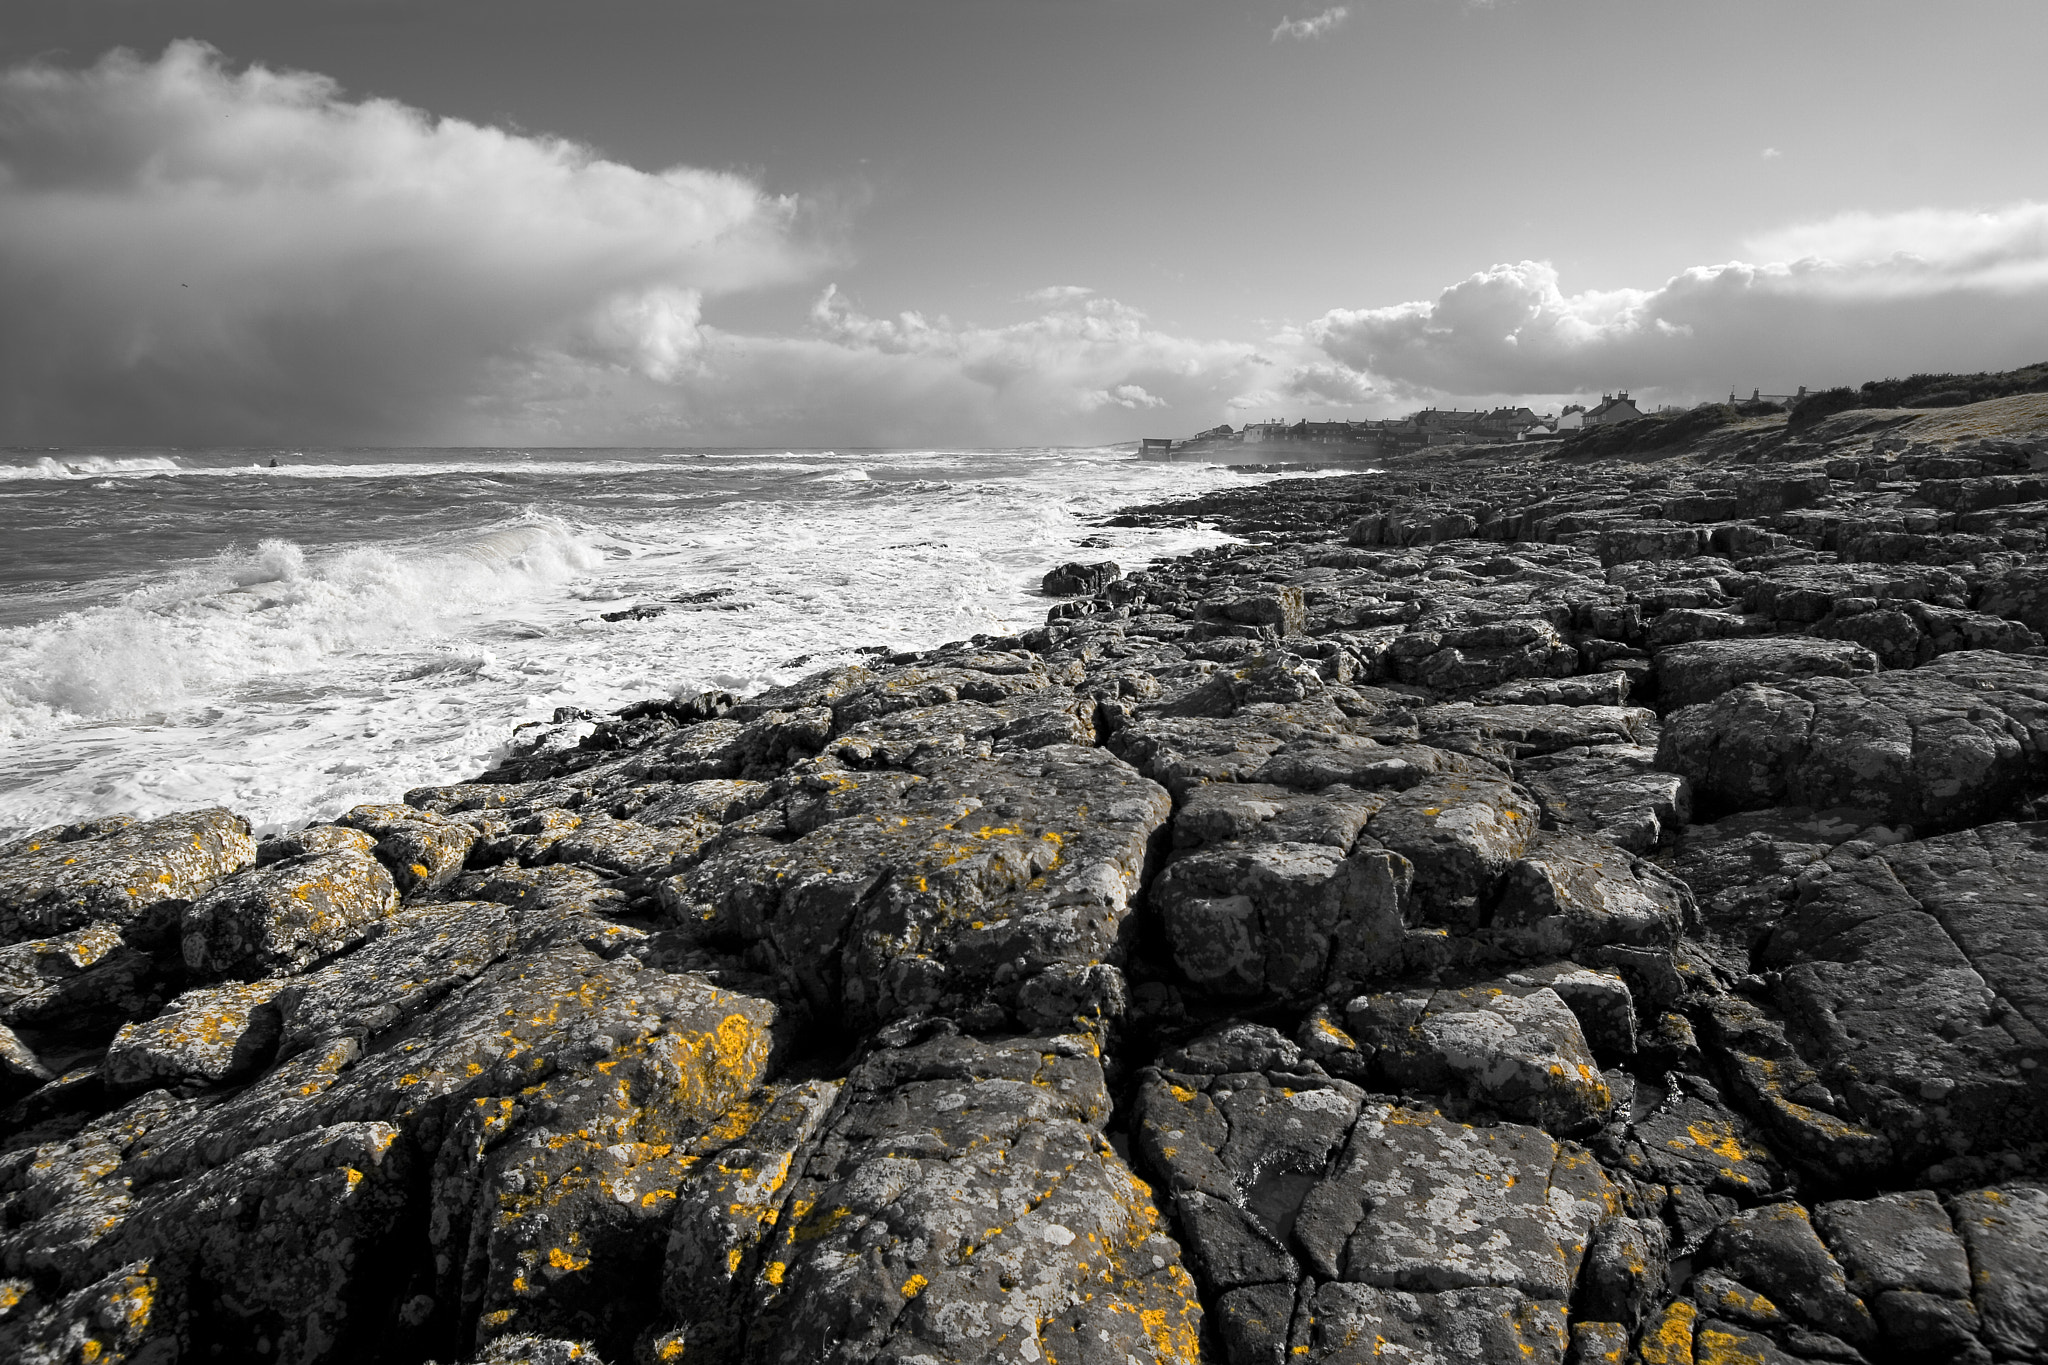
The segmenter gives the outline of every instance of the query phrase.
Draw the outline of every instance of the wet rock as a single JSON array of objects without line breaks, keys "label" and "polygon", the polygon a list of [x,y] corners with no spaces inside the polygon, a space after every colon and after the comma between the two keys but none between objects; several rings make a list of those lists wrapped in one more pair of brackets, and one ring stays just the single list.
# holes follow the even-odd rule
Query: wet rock
[{"label": "wet rock", "polygon": [[334,853],[289,860],[229,880],[198,899],[183,914],[181,926],[184,959],[189,969],[205,978],[237,976],[247,979],[300,970],[327,954],[361,940],[372,926],[397,910],[399,892],[380,861],[357,853]]},{"label": "wet rock", "polygon": [[152,906],[196,898],[222,879],[252,865],[256,848],[245,820],[221,809],[177,815],[100,830],[86,825],[77,838],[66,838],[70,830],[18,842],[0,864],[0,939],[9,942],[64,933],[97,920],[126,925],[144,915]]},{"label": "wet rock", "polygon": [[1087,595],[1098,591],[1110,582],[1122,577],[1122,569],[1112,561],[1077,562],[1063,564],[1045,573],[1040,590],[1047,596],[1071,597]]}]

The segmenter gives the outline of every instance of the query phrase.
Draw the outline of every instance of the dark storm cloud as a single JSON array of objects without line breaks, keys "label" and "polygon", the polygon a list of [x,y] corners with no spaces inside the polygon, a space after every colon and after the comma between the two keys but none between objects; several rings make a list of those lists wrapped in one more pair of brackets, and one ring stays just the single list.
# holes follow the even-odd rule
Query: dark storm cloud
[{"label": "dark storm cloud", "polygon": [[14,440],[436,439],[458,434],[467,404],[491,399],[512,372],[550,351],[670,373],[693,344],[702,295],[790,277],[813,265],[793,235],[796,206],[737,176],[683,168],[647,174],[570,143],[433,117],[387,100],[351,101],[323,76],[253,67],[236,73],[208,46],[180,41],[153,62],[120,51],[79,72],[32,64],[0,74],[0,285],[10,303],[0,321],[0,424]]}]

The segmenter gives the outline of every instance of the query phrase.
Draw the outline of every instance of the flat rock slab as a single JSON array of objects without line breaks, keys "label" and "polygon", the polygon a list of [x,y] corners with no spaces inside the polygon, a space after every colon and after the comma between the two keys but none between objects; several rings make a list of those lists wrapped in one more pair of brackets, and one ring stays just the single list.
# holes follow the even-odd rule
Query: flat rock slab
[{"label": "flat rock slab", "polygon": [[1801,902],[1784,916],[1763,947],[1762,960],[1783,973],[1777,999],[1821,1078],[1840,1095],[1858,1119],[1890,1137],[1902,1162],[2048,1140],[2048,1037],[2040,1027],[2048,1012],[2036,965],[2048,924],[2040,889],[2048,875],[2048,831],[2041,826],[2002,824],[1884,849],[1869,857],[1837,859],[1806,875]]},{"label": "flat rock slab", "polygon": [[2041,771],[2043,735],[2048,735],[2048,659],[1968,650],[1944,656],[1920,668],[1855,679],[1814,679],[1782,685],[1745,684],[1670,718],[1661,741],[1659,764],[1688,777],[1701,804],[1734,811],[1780,805],[1865,808],[1924,835],[1994,817]]},{"label": "flat rock slab", "polygon": [[1846,678],[1876,673],[1880,662],[1869,650],[1851,641],[1787,637],[1760,639],[1718,640],[1675,645],[1657,652],[1655,664],[1659,699],[1667,711],[1707,702],[1739,684],[1756,682],[1775,683],[1797,678],[1820,676]]}]

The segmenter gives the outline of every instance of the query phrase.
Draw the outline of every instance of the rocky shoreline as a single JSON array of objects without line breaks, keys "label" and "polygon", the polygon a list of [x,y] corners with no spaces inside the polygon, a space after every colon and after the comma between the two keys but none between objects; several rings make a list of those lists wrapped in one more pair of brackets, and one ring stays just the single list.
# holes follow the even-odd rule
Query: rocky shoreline
[{"label": "rocky shoreline", "polygon": [[494,772],[260,843],[231,811],[84,822],[0,845],[0,1349],[20,1361],[1053,1362],[1058,1363],[2048,1361],[2048,810],[2048,406],[2024,398],[1931,413],[1846,411],[1795,435],[1766,418],[1639,460],[1498,447],[1129,511],[1126,522],[1198,517],[1244,538],[1140,573],[1076,564],[1050,574],[1044,627],[828,671],[762,695],[651,702],[596,722],[565,715]]}]

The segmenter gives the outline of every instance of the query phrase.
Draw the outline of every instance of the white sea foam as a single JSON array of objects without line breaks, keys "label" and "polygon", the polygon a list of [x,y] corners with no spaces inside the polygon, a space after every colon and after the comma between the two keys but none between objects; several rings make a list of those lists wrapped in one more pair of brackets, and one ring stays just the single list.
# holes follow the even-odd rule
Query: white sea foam
[{"label": "white sea foam", "polygon": [[127,476],[187,472],[175,459],[165,456],[128,457],[92,456],[75,456],[57,457],[43,456],[28,465],[0,464],[0,482],[36,480],[80,480]]},{"label": "white sea foam", "polygon": [[[713,686],[754,691],[857,656],[858,646],[920,648],[980,632],[1009,633],[1040,623],[1047,605],[1035,586],[1047,567],[1073,557],[1112,557],[1129,567],[1223,538],[1212,530],[1097,528],[1092,519],[1119,506],[1253,479],[1212,469],[1144,464],[1089,452],[1051,452],[1015,459],[991,475],[977,456],[861,454],[838,458],[867,476],[820,486],[806,477],[817,456],[761,461],[784,478],[756,496],[678,512],[651,508],[619,521],[616,480],[605,511],[535,513],[459,535],[323,550],[275,539],[176,569],[107,603],[0,634],[0,734],[17,742],[0,745],[0,832],[119,810],[145,814],[225,803],[269,830],[332,816],[360,801],[394,799],[409,786],[462,779],[488,765],[520,722],[548,718],[559,705],[609,709],[634,699]],[[599,615],[625,603],[665,609],[652,619],[604,623]],[[631,455],[598,464],[612,476],[644,462]]]},{"label": "white sea foam", "polygon": [[247,551],[231,551],[132,591],[117,603],[74,612],[35,626],[0,631],[0,734],[17,739],[81,720],[106,721],[170,715],[254,680],[307,673],[353,656],[412,647],[449,629],[452,623],[522,602],[545,588],[597,568],[604,555],[557,521],[495,528],[463,541],[403,553],[367,545],[311,559],[299,545],[273,538]]}]

